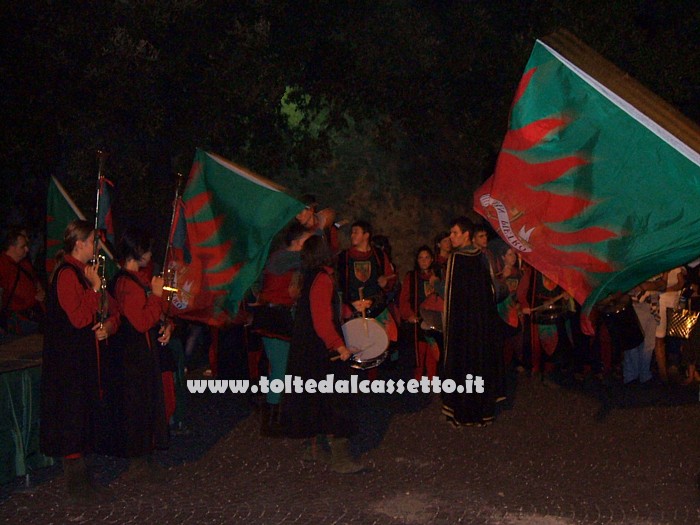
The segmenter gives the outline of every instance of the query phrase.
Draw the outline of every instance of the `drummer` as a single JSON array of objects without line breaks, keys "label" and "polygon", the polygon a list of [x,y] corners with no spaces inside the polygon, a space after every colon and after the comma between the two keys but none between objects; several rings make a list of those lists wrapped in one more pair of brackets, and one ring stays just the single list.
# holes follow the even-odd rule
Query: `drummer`
[{"label": "drummer", "polygon": [[352,247],[341,252],[338,258],[338,277],[343,300],[343,320],[361,316],[376,318],[386,314],[386,292],[392,289],[397,278],[390,260],[386,253],[380,248],[371,244],[372,228],[371,223],[360,220],[352,224],[350,238]]},{"label": "drummer", "polygon": [[[302,288],[297,304],[291,341],[288,368],[288,375],[319,381],[331,374],[337,379],[349,379],[350,368],[347,362],[353,349],[348,348],[343,340],[338,312],[338,298],[333,272],[334,257],[327,243],[320,236],[312,236],[305,242],[301,252],[304,275]],[[338,393],[285,393],[281,407],[281,419],[285,434],[289,437],[306,439],[307,449],[301,459],[311,462],[319,460],[326,442],[331,446],[330,470],[342,474],[358,472],[364,468],[351,454],[348,440],[357,430],[351,396]]]}]

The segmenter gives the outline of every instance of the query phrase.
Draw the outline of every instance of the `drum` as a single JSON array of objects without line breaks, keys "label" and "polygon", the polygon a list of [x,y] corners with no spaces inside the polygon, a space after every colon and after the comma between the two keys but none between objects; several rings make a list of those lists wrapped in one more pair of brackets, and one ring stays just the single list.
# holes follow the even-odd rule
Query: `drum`
[{"label": "drum", "polygon": [[352,347],[360,350],[352,356],[349,362],[351,367],[363,370],[373,368],[380,365],[386,358],[388,354],[387,350],[389,343],[388,335],[383,325],[373,319],[354,318],[342,325],[343,336],[347,347]]},{"label": "drum", "polygon": [[442,332],[442,312],[440,311],[431,310],[421,307],[420,310],[420,314],[422,321],[420,325],[421,329],[428,331],[433,331]]},{"label": "drum", "polygon": [[534,324],[547,325],[555,324],[568,313],[567,305],[559,302],[540,308],[532,311],[532,320]]},{"label": "drum", "polygon": [[639,320],[632,304],[618,303],[613,303],[601,308],[601,316],[610,335],[611,340],[614,347],[621,351],[630,350],[640,345],[644,340],[644,334],[641,328]]}]

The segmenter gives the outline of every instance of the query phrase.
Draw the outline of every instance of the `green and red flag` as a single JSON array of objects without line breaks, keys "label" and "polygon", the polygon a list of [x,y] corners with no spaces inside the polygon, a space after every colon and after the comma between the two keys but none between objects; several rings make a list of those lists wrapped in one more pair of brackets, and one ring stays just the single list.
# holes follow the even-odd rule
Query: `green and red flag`
[{"label": "green and red flag", "polygon": [[56,264],[56,258],[58,251],[62,249],[63,245],[64,233],[66,227],[72,220],[79,219],[85,219],[85,217],[71,198],[57,179],[52,176],[50,180],[47,198],[47,211],[46,220],[47,224],[46,241],[46,270],[49,275],[52,272]]},{"label": "green and red flag", "polygon": [[191,259],[187,246],[187,230],[185,216],[185,206],[181,195],[178,194],[173,204],[173,212],[171,228],[169,234],[168,243],[173,253],[168,255],[168,261],[176,261],[190,263]]},{"label": "green and red flag", "polygon": [[111,200],[111,196],[113,184],[110,180],[103,176],[98,179],[98,198],[99,200],[98,207],[97,228],[103,241],[107,241],[113,246],[115,246],[115,235],[112,215]]},{"label": "green and red flag", "polygon": [[173,247],[183,250],[185,249],[186,241],[186,224],[184,212],[184,202],[182,201],[182,197],[178,196],[174,204],[175,208],[174,207],[173,225],[169,237],[169,241]]},{"label": "green and red flag", "polygon": [[[55,267],[57,254],[63,247],[64,232],[68,224],[75,219],[86,220],[84,215],[58,180],[52,176],[50,180],[47,198],[47,211],[46,220],[47,224],[46,239],[46,258],[45,265],[47,274],[51,273]],[[117,267],[111,252],[100,241],[100,249],[105,255],[107,263],[106,270],[106,275],[111,276],[116,273]]]},{"label": "green and red flag", "polygon": [[[221,325],[235,316],[241,301],[262,270],[267,258],[273,238],[285,226],[303,209],[304,205],[286,193],[283,188],[220,156],[197,149],[193,164],[183,196],[189,263],[182,261],[169,262],[169,267],[175,267],[175,286],[179,291],[175,293],[172,302],[176,315],[187,319],[203,321],[211,325]],[[175,220],[171,237],[176,241],[178,220]]]},{"label": "green and red flag", "polygon": [[536,42],[512,105],[509,125],[493,175],[474,193],[474,209],[489,221],[499,233],[529,263],[567,290],[586,310],[609,293],[628,290],[653,275],[688,262],[700,254],[700,128],[566,32]]}]

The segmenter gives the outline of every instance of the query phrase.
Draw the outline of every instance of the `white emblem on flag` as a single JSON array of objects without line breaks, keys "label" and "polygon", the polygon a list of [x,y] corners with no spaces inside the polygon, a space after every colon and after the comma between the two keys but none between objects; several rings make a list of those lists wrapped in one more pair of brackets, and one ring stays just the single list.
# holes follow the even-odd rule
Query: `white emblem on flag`
[{"label": "white emblem on flag", "polygon": [[[524,244],[521,239],[512,229],[508,212],[505,205],[501,202],[491,197],[490,194],[484,194],[479,199],[480,203],[485,209],[492,205],[497,214],[500,229],[506,241],[514,248],[522,252],[531,252],[532,248]],[[535,227],[526,232],[523,227],[519,232],[526,243]]]}]

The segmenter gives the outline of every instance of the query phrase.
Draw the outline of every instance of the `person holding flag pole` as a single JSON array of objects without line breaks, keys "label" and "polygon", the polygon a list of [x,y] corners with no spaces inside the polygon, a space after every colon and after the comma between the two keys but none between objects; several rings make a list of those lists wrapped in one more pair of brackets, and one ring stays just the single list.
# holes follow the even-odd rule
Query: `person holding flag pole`
[{"label": "person holding flag pole", "polygon": [[52,238],[58,237],[61,225],[56,219],[76,218],[67,224],[63,236],[63,251],[54,252],[53,262],[57,264],[53,271],[47,299],[47,316],[43,351],[40,447],[46,455],[63,457],[64,469],[69,497],[79,503],[93,503],[106,495],[102,488],[93,483],[85,465],[84,454],[94,450],[105,414],[103,405],[104,389],[102,374],[101,351],[108,337],[117,331],[119,324],[116,305],[106,290],[106,257],[98,255],[100,249],[106,250],[98,237],[97,227],[100,210],[99,202],[106,154],[98,150],[98,180],[95,227],[91,227],[75,204],[55,178],[49,188],[47,212],[47,256]]},{"label": "person holding flag pole", "polygon": [[110,282],[110,291],[117,301],[120,314],[120,329],[113,339],[107,361],[108,381],[108,402],[112,421],[109,434],[104,436],[102,452],[130,459],[129,468],[121,479],[161,482],[165,480],[165,473],[155,462],[152,456],[154,449],[166,449],[168,444],[168,432],[160,358],[160,345],[164,346],[169,342],[172,326],[168,321],[162,323],[165,304],[163,293],[164,280],[162,276],[154,276],[148,285],[139,274],[139,270],[147,266],[152,258],[152,239],[142,230],[130,229],[123,233],[119,242],[119,252],[123,260],[122,270]]},{"label": "person holding flag pole", "polygon": [[63,465],[69,498],[77,503],[89,504],[99,502],[105,495],[102,488],[92,482],[83,457],[94,449],[98,410],[102,397],[102,384],[99,369],[99,344],[117,331],[119,320],[115,309],[110,309],[111,315],[98,320],[100,313],[102,280],[96,264],[92,264],[95,231],[87,221],[77,219],[71,222],[64,232],[64,250],[50,284],[47,296],[47,317],[42,360],[40,449],[45,455],[63,458]]}]

